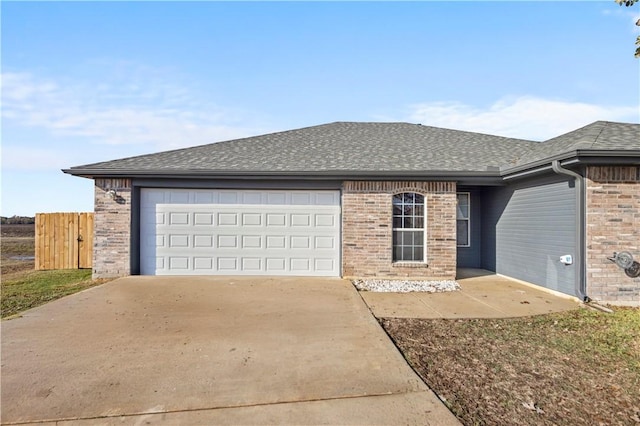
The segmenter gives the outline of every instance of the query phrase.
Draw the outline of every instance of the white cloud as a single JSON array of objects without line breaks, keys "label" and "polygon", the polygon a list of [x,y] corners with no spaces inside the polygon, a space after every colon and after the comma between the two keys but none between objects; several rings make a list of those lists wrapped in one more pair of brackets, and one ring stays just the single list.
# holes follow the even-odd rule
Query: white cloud
[{"label": "white cloud", "polygon": [[73,153],[69,154],[53,148],[30,148],[22,146],[2,146],[2,166],[3,170],[15,170],[32,171],[57,169],[58,170],[70,166],[69,161],[74,157]]},{"label": "white cloud", "polygon": [[534,140],[545,140],[573,130],[599,120],[637,122],[639,117],[637,106],[605,106],[586,103],[547,99],[529,96],[512,98],[504,98],[485,108],[480,108],[457,102],[434,102],[422,103],[410,106],[410,111],[404,121],[417,122],[426,125]]},{"label": "white cloud", "polygon": [[630,27],[632,32],[636,33],[640,33],[640,27],[636,24],[640,19],[640,15],[636,9],[627,7],[621,6],[617,8],[614,5],[614,9],[605,9],[601,12],[606,16],[621,17],[626,21],[631,24]]},{"label": "white cloud", "polygon": [[[28,73],[2,73],[2,115],[6,123],[24,127],[42,129],[58,139],[62,136],[80,137],[93,144],[122,145],[125,152],[126,146],[147,145],[146,151],[156,151],[208,143],[241,137],[263,132],[264,130],[245,124],[247,113],[229,108],[222,108],[206,101],[200,101],[197,93],[155,75],[146,78],[138,72],[127,73],[119,69],[111,81],[78,81],[44,78]],[[5,136],[5,143],[11,143],[10,139]]]}]

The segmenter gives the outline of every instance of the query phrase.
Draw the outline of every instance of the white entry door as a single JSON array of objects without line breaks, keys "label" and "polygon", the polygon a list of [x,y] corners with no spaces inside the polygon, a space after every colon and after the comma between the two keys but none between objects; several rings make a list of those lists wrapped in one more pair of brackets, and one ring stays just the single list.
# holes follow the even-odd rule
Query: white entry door
[{"label": "white entry door", "polygon": [[340,191],[220,190],[195,190],[142,188],[141,193],[140,244],[141,275],[286,275],[309,276],[340,276]]}]

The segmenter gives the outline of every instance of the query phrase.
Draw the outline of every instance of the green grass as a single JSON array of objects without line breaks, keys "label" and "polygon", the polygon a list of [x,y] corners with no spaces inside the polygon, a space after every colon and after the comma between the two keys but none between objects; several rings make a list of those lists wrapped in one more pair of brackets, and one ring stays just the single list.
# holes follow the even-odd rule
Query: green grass
[{"label": "green grass", "polygon": [[523,319],[506,319],[484,322],[492,325],[483,327],[482,320],[470,322],[469,333],[476,333],[486,339],[502,339],[523,345],[529,345],[547,348],[547,353],[554,351],[559,355],[587,361],[587,364],[598,364],[603,365],[611,361],[615,364],[632,371],[640,378],[640,309],[635,308],[615,307],[612,313],[604,313],[600,311],[588,309],[579,309],[553,314],[536,316]]},{"label": "green grass", "polygon": [[[640,310],[632,308],[615,308],[613,314],[603,314],[597,311],[587,310],[578,310],[559,315],[551,322],[547,320],[547,327],[556,328],[563,331],[555,334],[552,343],[555,347],[567,353],[573,353],[580,352],[582,357],[594,357],[615,358],[629,362],[629,366],[634,369],[640,374],[640,314]],[[539,318],[540,323],[545,323],[545,318]]]},{"label": "green grass", "polygon": [[2,292],[1,299],[1,317],[5,318],[64,296],[74,293],[101,283],[97,281],[92,281],[91,277],[92,271],[87,269],[75,270],[30,271],[26,273],[16,274],[16,276],[3,277],[1,287]]}]

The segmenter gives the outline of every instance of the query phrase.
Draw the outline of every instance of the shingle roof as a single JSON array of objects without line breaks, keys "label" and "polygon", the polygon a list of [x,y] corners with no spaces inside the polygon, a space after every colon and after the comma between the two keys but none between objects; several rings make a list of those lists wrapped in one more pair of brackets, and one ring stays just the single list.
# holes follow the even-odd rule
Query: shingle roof
[{"label": "shingle roof", "polygon": [[526,153],[535,142],[406,123],[373,123],[338,122],[328,124],[165,152],[75,167],[68,171],[72,173],[76,170],[91,170],[171,171],[252,172],[370,172],[445,171],[486,171],[488,167],[498,167]]},{"label": "shingle roof", "polygon": [[578,151],[640,151],[640,124],[598,121],[584,127],[537,144],[532,144],[529,152],[511,165],[521,165],[555,157],[562,154],[568,154]]},{"label": "shingle roof", "polygon": [[137,174],[173,175],[182,174],[221,174],[234,175],[277,174],[284,175],[305,173],[309,175],[384,173],[388,174],[445,173],[457,172],[470,174],[509,169],[579,150],[640,151],[640,125],[599,121],[582,128],[544,142],[537,142],[406,123],[373,123],[339,122],[188,148],[74,167],[64,172],[78,175]]}]

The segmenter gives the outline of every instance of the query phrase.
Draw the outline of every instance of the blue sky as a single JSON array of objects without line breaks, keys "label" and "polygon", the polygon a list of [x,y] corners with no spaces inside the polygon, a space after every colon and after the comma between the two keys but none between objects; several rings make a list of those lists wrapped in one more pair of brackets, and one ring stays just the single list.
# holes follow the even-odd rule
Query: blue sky
[{"label": "blue sky", "polygon": [[403,121],[542,141],[598,120],[639,122],[639,60],[633,57],[639,7],[623,8],[608,0],[584,2],[139,2],[1,2],[2,128],[2,215],[32,215],[37,212],[93,211],[93,181],[62,174],[60,168],[336,121]]}]

